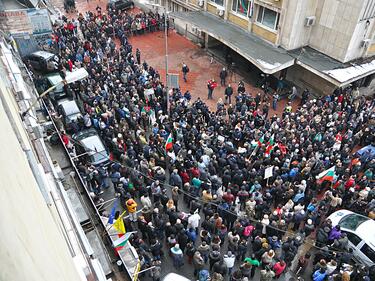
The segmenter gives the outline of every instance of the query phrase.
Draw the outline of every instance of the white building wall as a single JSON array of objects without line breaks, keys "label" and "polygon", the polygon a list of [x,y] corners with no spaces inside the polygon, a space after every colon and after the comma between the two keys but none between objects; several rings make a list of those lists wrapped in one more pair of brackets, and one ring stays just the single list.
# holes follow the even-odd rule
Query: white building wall
[{"label": "white building wall", "polygon": [[310,37],[311,31],[313,27],[306,27],[305,25],[306,17],[315,16],[317,1],[305,0],[286,0],[283,7],[283,16],[285,17],[285,21],[282,26],[281,39],[280,43],[283,48],[290,50],[298,48],[307,45]]},{"label": "white building wall", "polygon": [[362,55],[361,53],[353,48],[350,57],[348,54],[349,46],[354,33],[359,31],[356,29],[360,14],[365,0],[357,0],[353,1],[349,0],[320,0],[318,3],[316,13],[316,23],[312,30],[309,45],[313,48],[331,57],[343,62],[348,61],[348,58],[354,58]]},{"label": "white building wall", "polygon": [[[14,98],[3,78],[0,82],[0,95],[4,95],[0,102],[0,126],[1,130],[0,147],[1,162],[0,175],[0,184],[2,193],[0,199],[0,230],[1,234],[0,245],[0,280],[15,281],[25,280],[34,281],[72,281],[81,280],[66,243],[47,206],[31,170],[25,154],[16,136],[15,130],[24,141],[26,149],[31,147],[25,137],[23,124],[20,119],[18,109],[12,101]],[[11,124],[7,114],[12,115],[13,124]],[[2,103],[6,101],[6,106]]]}]

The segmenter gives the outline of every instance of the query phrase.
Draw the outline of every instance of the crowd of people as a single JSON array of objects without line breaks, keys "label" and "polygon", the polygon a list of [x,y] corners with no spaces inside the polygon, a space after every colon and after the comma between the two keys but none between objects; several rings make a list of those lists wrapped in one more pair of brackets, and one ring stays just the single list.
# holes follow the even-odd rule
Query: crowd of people
[{"label": "crowd of people", "polygon": [[[196,278],[200,280],[250,280],[260,271],[260,280],[271,280],[279,277],[288,270],[303,271],[310,260],[314,263],[311,280],[370,280],[374,277],[368,268],[352,262],[353,252],[348,247],[348,237],[326,218],[337,209],[344,208],[375,219],[375,193],[373,177],[375,160],[353,154],[356,149],[374,142],[374,100],[354,96],[350,89],[338,89],[330,95],[315,99],[305,98],[294,111],[291,102],[287,103],[281,116],[268,116],[268,106],[262,95],[247,92],[243,83],[235,90],[234,104],[218,103],[216,110],[210,110],[202,99],[192,101],[190,92],[182,93],[178,88],[167,92],[157,71],[141,59],[141,50],[134,51],[127,37],[142,33],[144,29],[156,30],[161,18],[150,13],[132,16],[126,12],[109,11],[107,16],[98,9],[79,16],[78,23],[69,28],[71,22],[67,19],[54,27],[55,47],[60,57],[59,72],[84,67],[89,73],[89,78],[65,87],[70,96],[81,103],[84,111],[83,118],[72,125],[73,133],[92,127],[96,129],[110,152],[112,164],[107,167],[95,167],[78,159],[77,166],[97,198],[112,184],[124,207],[132,214],[126,221],[127,230],[138,229],[130,241],[140,256],[143,269],[152,266],[150,273],[154,281],[160,281],[164,258],[172,258],[175,268],[192,264]],[[306,242],[315,250],[299,256],[299,250]],[[330,179],[319,176],[325,171],[334,167],[334,176]],[[344,269],[348,264],[354,265],[350,271]],[[170,102],[167,111],[167,94]],[[207,97],[212,99],[212,90]]]}]

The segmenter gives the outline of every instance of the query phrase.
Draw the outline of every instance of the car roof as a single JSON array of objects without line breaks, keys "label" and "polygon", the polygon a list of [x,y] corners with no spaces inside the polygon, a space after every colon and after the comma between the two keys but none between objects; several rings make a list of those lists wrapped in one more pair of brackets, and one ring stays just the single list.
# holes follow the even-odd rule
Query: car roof
[{"label": "car roof", "polygon": [[58,84],[63,80],[59,73],[51,73],[53,74],[49,74],[45,76],[49,81],[52,85],[54,85]]},{"label": "car roof", "polygon": [[357,228],[355,232],[368,244],[370,244],[375,250],[375,234],[374,236],[375,230],[375,221],[370,219],[360,224]]},{"label": "car roof", "polygon": [[[368,218],[368,220],[363,222],[357,227],[355,231],[351,230],[348,231],[353,232],[354,232],[363,240],[367,243],[370,244],[375,248],[375,235],[369,235],[369,233],[375,233],[375,221]],[[342,218],[350,214],[352,214],[361,215],[351,211],[343,209],[335,212],[328,217],[332,222],[332,226],[336,226]],[[345,228],[341,227],[343,230],[347,230]]]},{"label": "car roof", "polygon": [[38,51],[31,54],[33,55],[45,58],[46,59],[50,58],[51,57],[56,56],[52,53],[51,53],[44,51]]},{"label": "car roof", "polygon": [[164,281],[189,281],[191,280],[181,275],[174,273],[169,273],[161,280]]},{"label": "car roof", "polygon": [[67,116],[74,115],[78,113],[80,113],[80,111],[77,104],[74,100],[65,100],[64,102],[60,103],[60,106],[63,107],[64,111]]}]

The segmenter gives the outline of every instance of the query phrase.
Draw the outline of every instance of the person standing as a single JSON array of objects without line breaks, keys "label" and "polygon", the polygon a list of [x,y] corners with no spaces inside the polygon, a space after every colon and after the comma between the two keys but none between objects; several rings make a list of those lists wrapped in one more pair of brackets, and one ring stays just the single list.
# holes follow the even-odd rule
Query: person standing
[{"label": "person standing", "polygon": [[182,66],[182,70],[184,82],[187,82],[187,74],[189,71],[189,67],[183,62]]},{"label": "person standing", "polygon": [[137,203],[131,198],[126,201],[126,206],[129,213],[130,221],[135,222],[137,221]]},{"label": "person standing", "polygon": [[233,94],[233,89],[230,84],[226,87],[225,92],[225,104],[231,104],[231,97]]},{"label": "person standing", "polygon": [[136,54],[137,64],[140,65],[141,63],[141,53],[139,49],[137,48],[136,50]]},{"label": "person standing", "polygon": [[226,86],[226,80],[228,73],[225,67],[223,68],[222,69],[219,74],[220,78],[220,82],[221,86]]},{"label": "person standing", "polygon": [[217,87],[217,84],[214,79],[212,79],[207,82],[208,94],[208,99],[213,99],[212,97],[214,89]]},{"label": "person standing", "polygon": [[230,277],[231,276],[232,270],[234,266],[235,262],[235,256],[231,253],[233,252],[229,251],[228,252],[226,256],[225,254],[223,259],[228,269],[228,273]]},{"label": "person standing", "polygon": [[278,93],[276,92],[273,94],[272,105],[273,110],[276,110],[277,106],[277,103],[280,97]]}]

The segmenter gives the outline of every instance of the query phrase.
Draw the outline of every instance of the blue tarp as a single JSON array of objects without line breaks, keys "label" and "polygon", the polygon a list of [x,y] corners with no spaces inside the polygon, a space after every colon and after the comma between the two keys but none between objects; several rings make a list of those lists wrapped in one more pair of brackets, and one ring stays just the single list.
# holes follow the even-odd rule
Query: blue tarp
[{"label": "blue tarp", "polygon": [[356,152],[356,156],[357,155],[361,158],[361,162],[366,162],[370,161],[375,158],[375,146],[371,145],[369,145],[367,146],[362,148]]}]

